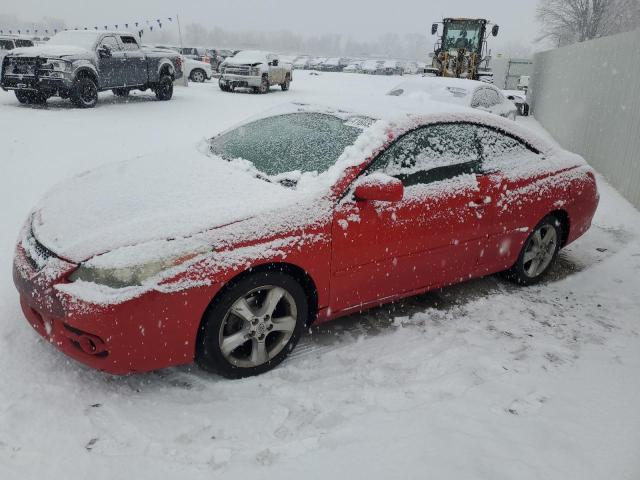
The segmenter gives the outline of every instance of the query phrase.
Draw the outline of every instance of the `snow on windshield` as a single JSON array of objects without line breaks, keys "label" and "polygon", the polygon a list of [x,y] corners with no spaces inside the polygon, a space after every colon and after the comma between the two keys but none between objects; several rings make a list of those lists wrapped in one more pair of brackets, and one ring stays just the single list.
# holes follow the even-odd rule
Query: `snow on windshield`
[{"label": "snow on windshield", "polygon": [[63,31],[52,37],[47,43],[47,45],[70,45],[80,47],[88,50],[92,50],[96,42],[99,35],[98,33],[89,31]]},{"label": "snow on windshield", "polygon": [[275,176],[290,172],[324,172],[335,163],[347,146],[351,146],[364,130],[374,122],[366,117],[357,117],[346,120],[324,113],[305,112],[272,116],[241,126],[212,139],[210,143],[211,152],[229,161],[239,159],[248,161],[259,171],[269,176]]}]

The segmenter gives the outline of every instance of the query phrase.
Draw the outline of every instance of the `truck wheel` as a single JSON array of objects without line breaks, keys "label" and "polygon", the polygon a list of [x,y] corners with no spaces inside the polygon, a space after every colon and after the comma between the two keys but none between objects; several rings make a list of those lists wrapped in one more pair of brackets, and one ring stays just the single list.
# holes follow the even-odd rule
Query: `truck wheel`
[{"label": "truck wheel", "polygon": [[287,75],[283,84],[281,84],[281,87],[283,91],[288,91],[290,87],[290,85],[291,79],[289,75]]},{"label": "truck wheel", "polygon": [[173,94],[173,81],[170,76],[165,74],[166,75],[162,75],[155,89],[155,93],[158,100],[167,101],[171,99]]},{"label": "truck wheel", "polygon": [[15,95],[18,101],[22,104],[30,104],[32,99],[32,93],[30,92],[19,90],[15,90]]},{"label": "truck wheel", "polygon": [[72,88],[70,97],[73,104],[81,108],[93,108],[97,104],[98,98],[98,90],[95,81],[88,76],[77,78]]},{"label": "truck wheel", "polygon": [[195,69],[191,71],[190,77],[191,81],[198,83],[204,83],[206,79],[206,75],[204,71],[200,69]]},{"label": "truck wheel", "polygon": [[220,80],[219,83],[219,88],[224,92],[230,92],[230,88],[228,84],[225,83]]},{"label": "truck wheel", "polygon": [[259,92],[262,94],[266,94],[269,90],[270,86],[269,84],[269,80],[267,76],[263,76],[265,77],[262,77],[262,81],[260,86],[259,88]]},{"label": "truck wheel", "polygon": [[121,97],[125,97],[129,96],[130,92],[130,89],[126,88],[115,88],[117,89],[113,89],[112,91],[115,96]]}]

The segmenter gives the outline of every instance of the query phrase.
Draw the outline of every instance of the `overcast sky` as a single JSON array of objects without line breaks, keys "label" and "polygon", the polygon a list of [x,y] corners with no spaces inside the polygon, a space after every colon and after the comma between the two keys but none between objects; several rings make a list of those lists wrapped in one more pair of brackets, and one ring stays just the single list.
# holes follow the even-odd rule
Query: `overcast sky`
[{"label": "overcast sky", "polygon": [[288,30],[304,34],[340,33],[345,35],[350,34],[356,39],[369,40],[388,32],[399,33],[427,33],[432,22],[440,19],[444,16],[463,16],[488,18],[501,26],[501,34],[494,42],[496,48],[511,42],[530,43],[536,36],[538,29],[534,16],[537,0],[359,0],[132,0],[110,0],[102,2],[89,2],[85,0],[0,0],[2,4],[2,13],[15,15],[24,20],[38,20],[45,16],[57,17],[65,20],[68,27],[90,25],[120,24],[133,21],[169,17],[179,13],[183,24],[194,21],[210,27],[217,25],[229,30]]}]

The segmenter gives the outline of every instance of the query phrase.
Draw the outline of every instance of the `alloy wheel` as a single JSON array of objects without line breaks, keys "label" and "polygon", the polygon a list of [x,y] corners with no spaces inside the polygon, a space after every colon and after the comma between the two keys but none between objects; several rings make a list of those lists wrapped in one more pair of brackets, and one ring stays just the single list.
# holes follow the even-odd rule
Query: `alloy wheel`
[{"label": "alloy wheel", "polygon": [[531,278],[535,278],[543,273],[552,261],[556,252],[558,240],[556,229],[552,225],[546,224],[539,227],[530,238],[524,252],[523,261],[524,273]]}]

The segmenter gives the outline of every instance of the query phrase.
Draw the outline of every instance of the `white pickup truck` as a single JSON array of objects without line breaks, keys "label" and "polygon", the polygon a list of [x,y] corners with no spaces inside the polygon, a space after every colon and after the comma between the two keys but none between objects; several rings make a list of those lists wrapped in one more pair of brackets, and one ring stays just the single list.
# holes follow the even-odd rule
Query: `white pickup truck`
[{"label": "white pickup truck", "polygon": [[284,92],[289,89],[292,78],[292,65],[285,63],[281,63],[277,54],[261,51],[247,50],[239,52],[233,57],[229,57],[221,64],[219,84],[221,90],[229,92],[237,88],[250,88],[259,93],[267,93],[272,85],[279,85]]}]

